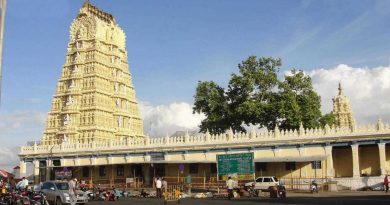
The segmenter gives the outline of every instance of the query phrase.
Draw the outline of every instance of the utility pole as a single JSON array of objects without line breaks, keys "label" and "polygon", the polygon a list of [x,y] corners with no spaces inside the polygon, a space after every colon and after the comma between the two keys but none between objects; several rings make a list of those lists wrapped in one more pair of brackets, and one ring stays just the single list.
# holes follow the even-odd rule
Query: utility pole
[{"label": "utility pole", "polygon": [[1,88],[2,78],[2,66],[3,58],[2,60],[3,52],[3,44],[4,28],[6,9],[6,0],[0,0],[0,105],[1,103]]}]

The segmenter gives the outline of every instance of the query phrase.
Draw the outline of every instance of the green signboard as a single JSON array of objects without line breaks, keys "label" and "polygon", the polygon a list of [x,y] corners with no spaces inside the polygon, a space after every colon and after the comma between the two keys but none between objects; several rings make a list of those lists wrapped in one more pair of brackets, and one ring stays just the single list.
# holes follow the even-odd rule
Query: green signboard
[{"label": "green signboard", "polygon": [[217,155],[217,161],[218,175],[221,176],[235,176],[239,178],[247,178],[248,176],[252,176],[254,173],[254,154],[252,153],[239,153],[237,154],[236,154]]}]

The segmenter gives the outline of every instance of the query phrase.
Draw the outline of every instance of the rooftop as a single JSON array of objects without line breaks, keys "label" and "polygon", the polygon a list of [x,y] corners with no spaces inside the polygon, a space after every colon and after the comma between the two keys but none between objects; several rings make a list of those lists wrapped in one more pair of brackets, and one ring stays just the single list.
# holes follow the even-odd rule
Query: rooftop
[{"label": "rooftop", "polygon": [[89,0],[85,0],[85,1],[82,7],[78,16],[79,17],[84,15],[87,13],[88,13],[97,17],[103,21],[104,21],[108,23],[116,23],[115,19],[112,14],[110,14],[101,10],[95,6],[91,4]]}]

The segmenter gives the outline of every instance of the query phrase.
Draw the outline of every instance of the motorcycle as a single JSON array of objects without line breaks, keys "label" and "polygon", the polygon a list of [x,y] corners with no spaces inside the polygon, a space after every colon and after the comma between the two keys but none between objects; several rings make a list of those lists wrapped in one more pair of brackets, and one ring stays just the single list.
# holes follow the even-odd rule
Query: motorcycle
[{"label": "motorcycle", "polygon": [[28,196],[28,192],[26,191],[20,191],[16,192],[13,192],[12,195],[11,204],[14,205],[31,205],[30,198]]},{"label": "motorcycle", "polygon": [[258,197],[259,195],[259,191],[255,189],[255,184],[251,184],[253,185],[251,186],[246,187],[246,189],[248,192],[249,193],[249,197]]},{"label": "motorcycle", "polygon": [[31,200],[31,204],[34,205],[49,205],[48,201],[47,200],[45,195],[41,192],[34,192],[32,197]]},{"label": "motorcycle", "polygon": [[0,199],[0,204],[3,204],[10,205],[12,200],[12,193],[10,192],[9,192],[2,194],[2,195]]},{"label": "motorcycle", "polygon": [[285,186],[281,185],[277,186],[277,189],[279,198],[286,198],[286,190]]},{"label": "motorcycle", "polygon": [[86,190],[85,193],[88,197],[88,201],[90,201],[95,200],[96,196],[96,193],[93,192],[93,190]]},{"label": "motorcycle", "polygon": [[318,193],[318,186],[316,182],[314,181],[313,181],[310,186],[310,189],[311,193]]}]

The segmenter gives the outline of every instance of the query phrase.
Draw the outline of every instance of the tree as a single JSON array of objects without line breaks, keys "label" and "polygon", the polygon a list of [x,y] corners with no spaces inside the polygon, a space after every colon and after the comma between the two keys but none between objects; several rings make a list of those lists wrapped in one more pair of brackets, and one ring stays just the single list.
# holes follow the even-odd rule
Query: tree
[{"label": "tree", "polygon": [[265,58],[261,58],[257,59],[256,56],[250,56],[249,58],[241,62],[238,66],[239,70],[239,74],[232,74],[231,80],[229,82],[227,94],[231,113],[235,115],[230,118],[235,118],[240,121],[240,128],[243,122],[248,125],[253,124],[258,124],[263,125],[271,121],[270,117],[276,117],[269,114],[273,108],[271,103],[275,97],[275,91],[273,90],[278,84],[277,74],[281,65],[281,59]]},{"label": "tree", "polygon": [[225,90],[219,86],[215,83],[211,81],[199,81],[196,91],[194,107],[193,108],[194,112],[200,113],[204,113],[206,115],[206,119],[201,122],[200,129],[201,132],[205,132],[208,129],[215,133],[221,133],[228,129],[230,123],[227,119],[229,118],[227,100],[225,96]]},{"label": "tree", "polygon": [[200,126],[200,131],[204,133],[207,129],[212,133],[222,133],[231,127],[235,131],[245,131],[243,125],[255,125],[260,127],[265,127],[271,130],[277,125],[283,129],[294,129],[298,128],[301,122],[308,128],[312,128],[317,127],[321,124],[320,119],[329,121],[329,118],[321,118],[320,105],[321,100],[319,95],[314,90],[310,77],[304,74],[304,72],[293,69],[289,75],[285,75],[283,80],[278,80],[278,73],[282,63],[280,59],[251,56],[245,60],[238,64],[239,72],[238,74],[233,73],[226,90],[212,81],[198,82],[193,110],[194,113],[203,113],[207,116],[202,122]]},{"label": "tree", "polygon": [[329,113],[328,113],[322,116],[319,120],[320,123],[323,128],[326,125],[332,126],[333,125],[337,125],[338,123],[335,115],[331,112]]},{"label": "tree", "polygon": [[289,75],[285,75],[285,78],[283,82],[281,82],[279,87],[281,96],[280,100],[284,102],[283,106],[280,111],[281,115],[286,119],[281,122],[280,128],[285,129],[293,129],[299,127],[301,121],[305,127],[313,128],[320,126],[319,120],[321,117],[321,99],[319,95],[314,91],[310,77],[304,74],[304,72],[293,69]]}]

